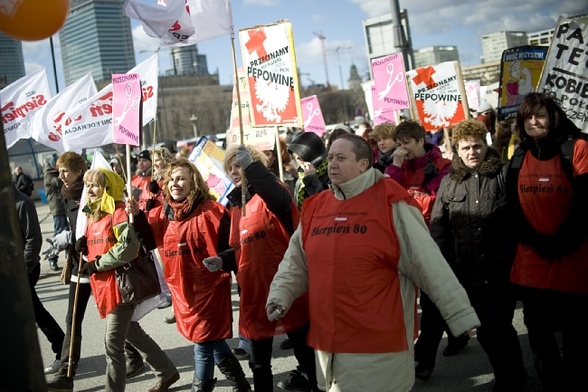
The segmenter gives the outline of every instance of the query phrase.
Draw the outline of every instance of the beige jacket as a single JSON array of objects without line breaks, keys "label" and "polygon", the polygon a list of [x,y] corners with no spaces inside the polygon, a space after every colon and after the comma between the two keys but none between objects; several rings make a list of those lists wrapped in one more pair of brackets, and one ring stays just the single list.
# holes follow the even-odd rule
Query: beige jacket
[{"label": "beige jacket", "polygon": [[[438,247],[431,238],[420,211],[404,202],[392,203],[392,217],[399,240],[400,258],[398,266],[401,288],[408,351],[379,354],[358,354],[317,352],[317,376],[320,388],[326,391],[350,390],[357,391],[409,391],[414,383],[413,333],[414,329],[414,315],[416,296],[414,286],[422,287],[441,312],[453,334],[457,336],[480,325],[479,319],[471,306],[466,293],[443,257]],[[270,287],[267,304],[277,304],[289,309],[294,300],[312,288],[308,286],[308,272],[300,225],[291,238],[288,248]],[[337,200],[348,199],[364,191],[385,176],[373,168],[338,187],[330,187]]]}]

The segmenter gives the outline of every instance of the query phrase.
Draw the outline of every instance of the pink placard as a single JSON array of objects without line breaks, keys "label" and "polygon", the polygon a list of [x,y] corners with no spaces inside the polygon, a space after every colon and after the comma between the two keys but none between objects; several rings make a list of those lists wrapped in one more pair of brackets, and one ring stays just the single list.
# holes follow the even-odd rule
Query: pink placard
[{"label": "pink placard", "polygon": [[300,100],[302,112],[304,123],[304,130],[313,132],[317,134],[322,137],[325,131],[326,127],[325,123],[319,103],[317,96],[313,95],[314,96],[305,97]]},{"label": "pink placard", "polygon": [[406,84],[403,57],[401,53],[398,53],[372,60],[372,68],[376,93],[374,97],[374,110],[380,109],[384,111],[407,109],[410,105],[408,93]]},{"label": "pink placard", "polygon": [[139,74],[112,74],[113,101],[112,107],[113,115],[113,139],[115,143],[135,146],[139,146],[140,122],[140,102],[142,94]]}]

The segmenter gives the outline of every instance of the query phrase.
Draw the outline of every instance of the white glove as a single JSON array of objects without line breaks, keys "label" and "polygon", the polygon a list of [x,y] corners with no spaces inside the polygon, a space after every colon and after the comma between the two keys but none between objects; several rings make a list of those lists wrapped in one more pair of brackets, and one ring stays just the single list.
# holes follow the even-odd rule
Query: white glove
[{"label": "white glove", "polygon": [[43,256],[44,254],[44,260],[55,259],[59,257],[60,250],[52,245],[42,252]]},{"label": "white glove", "polygon": [[57,235],[52,239],[46,239],[47,242],[60,251],[68,249],[68,248],[71,243],[71,231],[63,231]]},{"label": "white glove", "polygon": [[211,256],[213,257],[208,257],[203,260],[203,263],[206,268],[211,272],[215,272],[221,269],[223,265],[223,261],[220,257],[216,256]]}]

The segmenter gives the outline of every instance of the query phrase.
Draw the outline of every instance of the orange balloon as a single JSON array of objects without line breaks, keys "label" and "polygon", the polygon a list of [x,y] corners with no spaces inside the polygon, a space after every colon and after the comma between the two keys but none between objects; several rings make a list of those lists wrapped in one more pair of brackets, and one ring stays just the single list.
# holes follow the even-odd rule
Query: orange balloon
[{"label": "orange balloon", "polygon": [[67,17],[69,10],[69,0],[0,0],[0,31],[16,39],[27,41],[32,41],[41,40],[49,37],[56,33],[63,25]]}]

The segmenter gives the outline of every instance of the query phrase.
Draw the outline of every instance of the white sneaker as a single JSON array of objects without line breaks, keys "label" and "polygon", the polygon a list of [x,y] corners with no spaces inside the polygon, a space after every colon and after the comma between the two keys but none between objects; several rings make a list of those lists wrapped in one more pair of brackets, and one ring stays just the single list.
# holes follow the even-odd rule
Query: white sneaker
[{"label": "white sneaker", "polygon": [[44,369],[44,373],[47,374],[52,374],[57,373],[61,365],[61,361],[59,358],[52,363],[52,365]]}]

